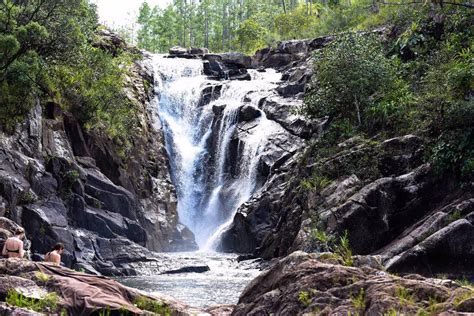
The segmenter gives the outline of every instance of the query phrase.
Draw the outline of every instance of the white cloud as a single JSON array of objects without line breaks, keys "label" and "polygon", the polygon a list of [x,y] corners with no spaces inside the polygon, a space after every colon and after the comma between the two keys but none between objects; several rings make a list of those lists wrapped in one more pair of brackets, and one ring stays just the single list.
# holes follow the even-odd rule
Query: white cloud
[{"label": "white cloud", "polygon": [[[100,22],[114,28],[123,25],[131,24],[135,22],[137,13],[140,6],[145,0],[92,0],[93,3],[97,4],[98,8],[99,18]],[[172,0],[146,0],[151,5],[165,6]]]}]

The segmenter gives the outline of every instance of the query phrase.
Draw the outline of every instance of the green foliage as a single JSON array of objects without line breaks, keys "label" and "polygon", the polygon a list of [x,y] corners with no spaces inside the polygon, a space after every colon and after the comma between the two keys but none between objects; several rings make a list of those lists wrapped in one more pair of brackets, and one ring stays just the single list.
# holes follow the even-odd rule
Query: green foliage
[{"label": "green foliage", "polygon": [[312,300],[310,296],[309,292],[305,291],[300,291],[298,295],[298,301],[306,307],[310,305],[311,304]]},{"label": "green foliage", "polygon": [[110,308],[108,305],[107,307],[98,311],[98,315],[101,316],[110,316],[111,314]]},{"label": "green foliage", "polygon": [[332,245],[334,244],[334,240],[333,236],[329,235],[322,229],[317,228],[313,228],[310,232],[310,239],[316,251],[324,251],[322,252],[331,251],[332,249]]},{"label": "green foliage", "polygon": [[171,311],[169,307],[165,304],[161,302],[152,299],[144,296],[140,296],[135,299],[134,304],[140,309],[148,311],[159,314],[165,316],[169,316],[171,315]]},{"label": "green foliage", "polygon": [[395,291],[395,294],[396,296],[399,300],[401,305],[414,304],[415,302],[415,298],[414,294],[410,292],[411,291],[406,288],[402,287],[397,287]]},{"label": "green foliage", "polygon": [[94,9],[84,0],[32,1],[15,1],[7,0],[2,2],[0,10],[0,62],[0,125],[4,130],[11,131],[16,122],[22,120],[33,104],[35,95],[45,93],[44,78],[49,76],[45,70],[48,64],[61,63],[74,58],[78,49],[92,32],[97,22]]},{"label": "green foliage", "polygon": [[46,284],[51,278],[50,276],[42,272],[38,271],[35,274],[36,280],[37,278],[39,282]]},{"label": "green foliage", "polygon": [[309,178],[301,180],[300,184],[303,189],[310,191],[320,191],[322,190],[332,183],[333,182],[329,179],[323,176],[319,175],[317,170],[316,167],[313,171],[313,174]]},{"label": "green foliage", "polygon": [[343,235],[339,237],[339,243],[335,245],[334,249],[334,253],[340,257],[344,265],[349,266],[353,266],[352,250],[351,250],[347,231],[345,231]]},{"label": "green foliage", "polygon": [[358,296],[352,296],[351,298],[351,302],[354,307],[358,313],[362,313],[364,312],[366,307],[365,298],[365,291],[362,287],[357,295]]},{"label": "green foliage", "polygon": [[251,54],[257,50],[265,46],[265,40],[267,33],[266,29],[262,26],[253,18],[249,18],[241,23],[239,27],[236,32],[237,34],[237,40],[240,44],[240,49],[246,53]]},{"label": "green foliage", "polygon": [[474,286],[468,279],[464,278],[460,279],[455,280],[456,283],[461,286],[466,287],[472,287]]},{"label": "green foliage", "polygon": [[474,290],[470,288],[456,295],[456,296],[453,301],[454,306],[457,307],[464,301],[468,299],[474,298]]},{"label": "green foliage", "polygon": [[453,222],[462,218],[462,215],[460,210],[456,210],[454,211],[450,214],[449,215],[449,221],[452,222]]},{"label": "green foliage", "polygon": [[130,132],[136,124],[136,107],[132,106],[126,96],[123,88],[126,71],[131,64],[133,55],[122,52],[116,58],[96,47],[89,46],[84,48],[84,54],[71,65],[58,65],[50,68],[55,78],[49,81],[50,89],[63,96],[63,102],[80,120],[87,129],[112,138],[121,150],[121,156],[125,157],[131,147],[130,138]]},{"label": "green foliage", "polygon": [[59,299],[58,295],[54,292],[48,293],[41,299],[28,298],[14,290],[10,290],[7,295],[6,302],[10,305],[28,309],[38,312],[48,312],[52,313],[57,310],[57,306]]},{"label": "green foliage", "polygon": [[[375,37],[350,33],[340,37],[324,50],[315,52],[315,71],[316,75],[314,87],[306,94],[304,107],[302,107],[302,113],[310,117],[318,117],[329,116],[331,120],[347,119],[354,125],[365,127],[373,123],[374,117],[379,120],[383,120],[383,114],[387,113],[386,119],[390,117],[391,111],[378,110],[380,107],[387,108],[394,107],[395,100],[384,99],[386,91],[393,89],[395,80],[395,69],[394,64],[390,59],[386,58],[379,40]],[[369,110],[370,115],[366,115]]]},{"label": "green foliage", "polygon": [[21,194],[20,203],[23,204],[31,204],[35,202],[36,202],[37,199],[34,193],[30,190],[26,190]]}]

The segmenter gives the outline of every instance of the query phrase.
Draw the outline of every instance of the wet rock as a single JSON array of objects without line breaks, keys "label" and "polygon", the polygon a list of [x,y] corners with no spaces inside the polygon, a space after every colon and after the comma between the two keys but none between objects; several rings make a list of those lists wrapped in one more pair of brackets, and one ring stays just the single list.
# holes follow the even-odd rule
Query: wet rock
[{"label": "wet rock", "polygon": [[305,139],[309,139],[316,133],[321,133],[324,121],[313,120],[309,120],[299,115],[294,114],[302,105],[302,101],[298,100],[282,98],[275,96],[271,96],[264,99],[261,103],[261,108],[265,113],[269,119],[273,120],[280,124],[284,128],[294,135]]},{"label": "wet rock", "polygon": [[222,88],[222,85],[218,84],[210,84],[203,88],[201,95],[198,105],[200,107],[201,107],[210,103],[215,100],[216,100],[220,97]]},{"label": "wet rock", "polygon": [[302,57],[300,56],[295,56],[288,54],[279,53],[275,53],[268,56],[262,63],[265,68],[272,68],[279,69],[288,65],[292,62],[300,59]]},{"label": "wet rock", "polygon": [[226,53],[224,54],[207,54],[203,56],[204,74],[208,76],[210,79],[219,80],[223,79],[226,80],[251,80],[251,76],[247,71],[247,67],[250,66],[250,57],[243,55],[239,53]]},{"label": "wet rock", "polygon": [[206,311],[212,315],[219,316],[230,316],[235,306],[236,305],[219,305],[217,306],[213,306],[207,309]]},{"label": "wet rock", "polygon": [[174,46],[169,49],[169,54],[172,55],[183,55],[187,53],[187,50],[185,48],[178,46]]},{"label": "wet rock", "polygon": [[261,116],[261,111],[256,108],[250,105],[244,105],[246,106],[242,106],[239,110],[239,122],[251,121]]},{"label": "wet rock", "polygon": [[206,265],[202,266],[193,266],[178,268],[180,269],[170,270],[162,273],[165,274],[172,274],[191,273],[203,273],[209,271],[211,271],[210,270],[209,266]]},{"label": "wet rock", "polygon": [[241,53],[233,52],[228,52],[230,53],[226,53],[218,54],[221,56],[221,60],[224,64],[229,65],[235,65],[239,67],[240,68],[250,68],[251,66],[251,57],[245,55]]},{"label": "wet rock", "polygon": [[305,91],[305,87],[306,83],[286,83],[281,85],[277,88],[277,92],[281,95],[285,97],[294,96]]},{"label": "wet rock", "polygon": [[381,149],[385,152],[379,163],[379,168],[384,176],[388,176],[403,172],[407,172],[412,169],[421,164],[424,152],[424,147],[423,140],[419,137],[415,135],[405,135],[405,136],[388,139],[381,144]]},{"label": "wet rock", "polygon": [[206,48],[198,48],[195,47],[191,48],[187,51],[189,54],[200,55],[204,55],[209,53],[209,50]]}]

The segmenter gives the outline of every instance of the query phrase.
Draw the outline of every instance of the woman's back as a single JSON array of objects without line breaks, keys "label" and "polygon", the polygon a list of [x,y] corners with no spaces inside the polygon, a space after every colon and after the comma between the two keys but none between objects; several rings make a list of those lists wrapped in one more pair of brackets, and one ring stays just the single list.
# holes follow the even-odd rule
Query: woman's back
[{"label": "woman's back", "polygon": [[14,236],[16,237],[11,237],[6,240],[2,253],[10,258],[14,257],[18,258],[22,258],[24,254],[23,245],[23,243],[18,237]]}]

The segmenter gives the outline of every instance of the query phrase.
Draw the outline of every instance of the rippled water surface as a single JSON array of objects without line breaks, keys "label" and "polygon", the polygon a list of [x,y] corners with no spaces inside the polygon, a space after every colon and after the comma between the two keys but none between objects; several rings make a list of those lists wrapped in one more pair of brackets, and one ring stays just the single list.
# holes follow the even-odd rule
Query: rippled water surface
[{"label": "rippled water surface", "polygon": [[[133,287],[151,293],[155,292],[167,295],[182,301],[187,304],[196,307],[207,307],[218,304],[235,304],[246,285],[260,273],[254,265],[242,263],[240,264],[236,261],[237,255],[231,254],[212,253],[214,254],[196,252],[185,254],[204,262],[209,266],[210,271],[203,273],[186,273],[178,274],[130,277],[120,278],[119,281],[128,286]],[[181,257],[184,255],[177,253],[176,258]]]}]

